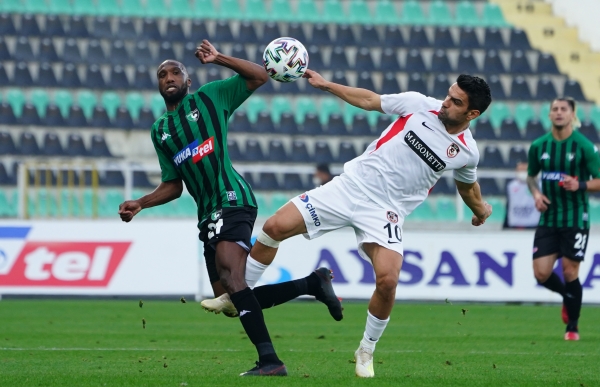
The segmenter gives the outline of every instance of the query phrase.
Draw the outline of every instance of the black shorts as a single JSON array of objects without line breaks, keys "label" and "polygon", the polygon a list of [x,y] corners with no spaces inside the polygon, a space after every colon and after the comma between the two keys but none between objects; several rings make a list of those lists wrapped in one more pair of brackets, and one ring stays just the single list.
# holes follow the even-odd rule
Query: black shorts
[{"label": "black shorts", "polygon": [[567,258],[576,261],[583,261],[585,255],[589,233],[589,229],[583,229],[567,227],[549,227],[541,226],[536,229],[534,240],[533,259],[558,253],[559,257]]},{"label": "black shorts", "polygon": [[251,247],[251,241],[252,233],[257,214],[257,209],[252,207],[226,207],[218,210],[212,213],[200,226],[200,231],[199,238],[204,244],[204,252],[205,260],[210,281],[213,283],[219,280],[219,276],[216,267],[216,251],[214,245],[220,241],[230,241],[236,243],[249,252]]}]

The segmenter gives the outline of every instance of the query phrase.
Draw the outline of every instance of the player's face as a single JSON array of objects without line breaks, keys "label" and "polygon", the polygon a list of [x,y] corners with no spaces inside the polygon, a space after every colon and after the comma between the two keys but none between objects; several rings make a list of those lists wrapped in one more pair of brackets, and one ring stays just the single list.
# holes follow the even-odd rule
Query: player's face
[{"label": "player's face", "polygon": [[443,123],[447,125],[458,125],[466,122],[472,111],[468,109],[469,103],[467,94],[454,83],[449,89],[448,94],[443,103],[438,116],[440,120]]},{"label": "player's face", "polygon": [[556,100],[552,103],[549,115],[549,117],[554,127],[561,129],[570,124],[573,120],[575,116],[574,112],[567,101]]},{"label": "player's face", "polygon": [[187,73],[178,64],[170,62],[165,62],[159,66],[157,73],[159,92],[167,103],[175,103],[179,101],[188,93],[188,89],[192,81],[188,77]]}]

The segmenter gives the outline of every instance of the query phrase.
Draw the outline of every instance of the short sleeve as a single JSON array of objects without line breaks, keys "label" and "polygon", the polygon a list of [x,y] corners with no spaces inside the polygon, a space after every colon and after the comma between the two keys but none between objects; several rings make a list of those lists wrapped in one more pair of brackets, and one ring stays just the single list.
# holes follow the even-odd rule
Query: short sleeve
[{"label": "short sleeve", "polygon": [[151,136],[154,147],[157,154],[161,170],[161,180],[164,182],[180,178],[180,175],[172,160],[166,153],[160,144],[157,135],[157,131],[153,130],[151,132]]},{"label": "short sleeve", "polygon": [[390,94],[381,95],[381,107],[383,112],[390,115],[398,115],[403,116],[420,111],[425,111],[432,110],[439,111],[443,102],[434,98],[426,96],[417,92],[404,92],[406,93]]},{"label": "short sleeve", "polygon": [[586,163],[587,168],[590,172],[590,175],[594,178],[600,178],[600,156],[598,151],[598,147],[596,145],[590,144],[590,146],[584,148]]},{"label": "short sleeve", "polygon": [[247,88],[246,80],[238,74],[224,80],[213,81],[202,86],[196,93],[202,92],[209,96],[214,101],[220,104],[222,108],[228,110],[230,114],[238,108],[253,92]]},{"label": "short sleeve", "polygon": [[537,147],[534,142],[529,149],[528,154],[528,176],[534,177],[537,176],[541,169],[541,166],[537,156]]},{"label": "short sleeve", "polygon": [[453,176],[455,180],[465,183],[471,184],[477,182],[477,166],[479,157],[478,155],[474,155],[465,166],[459,169],[455,169],[453,172]]}]

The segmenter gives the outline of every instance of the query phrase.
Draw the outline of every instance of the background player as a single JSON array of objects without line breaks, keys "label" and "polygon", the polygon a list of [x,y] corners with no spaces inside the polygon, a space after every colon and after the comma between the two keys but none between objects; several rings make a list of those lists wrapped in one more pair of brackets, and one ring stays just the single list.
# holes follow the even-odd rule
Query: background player
[{"label": "background player", "polygon": [[200,234],[212,283],[219,279],[240,314],[240,320],[249,338],[256,347],[259,357],[257,366],[241,375],[287,375],[287,370],[276,354],[265,324],[261,308],[254,294],[244,281],[244,271],[246,259],[250,246],[250,239],[257,212],[255,198],[249,185],[233,168],[227,152],[227,123],[230,116],[254,91],[269,79],[262,67],[247,61],[221,54],[205,39],[195,53],[203,64],[214,63],[234,70],[238,74],[225,80],[212,82],[201,87],[194,94],[188,94],[191,81],[183,64],[172,60],[165,60],[158,68],[157,73],[159,90],[165,101],[167,112],[156,121],[151,130],[151,136],[159,161],[162,173],[162,182],[153,192],[136,200],[126,201],[120,205],[119,213],[122,220],[128,222],[143,209],[163,204],[179,197],[183,189],[182,181],[197,204]]},{"label": "background player", "polygon": [[[306,77],[311,85],[331,93],[351,104],[365,110],[400,115],[362,155],[345,164],[344,173],[326,184],[291,200],[267,220],[248,258],[246,269],[246,280],[250,287],[256,283],[264,271],[273,260],[281,241],[299,234],[311,239],[346,226],[354,227],[361,256],[372,261],[376,277],[376,288],[369,304],[366,328],[358,349],[355,353],[357,375],[361,377],[373,377],[373,351],[387,324],[394,302],[403,256],[402,224],[404,219],[422,202],[445,170],[453,170],[457,188],[464,201],[473,212],[472,225],[479,226],[491,215],[492,207],[483,201],[476,176],[476,168],[479,158],[477,147],[469,129],[469,123],[485,111],[491,102],[489,86],[480,78],[462,74],[451,87],[445,100],[441,101],[413,92],[381,96],[369,90],[350,87],[326,81],[316,72],[307,69]],[[215,300],[204,300],[203,305],[209,305]]]},{"label": "background player", "polygon": [[[597,147],[582,134],[573,128],[574,123],[578,124],[576,113],[576,102],[570,98],[558,98],[553,101],[549,115],[552,125],[551,131],[534,141],[529,149],[528,186],[534,197],[536,208],[542,213],[535,235],[533,253],[533,270],[538,283],[563,296],[563,305],[562,318],[567,325],[564,340],[579,340],[578,325],[582,301],[582,288],[579,278],[579,267],[585,256],[590,224],[588,191],[600,191],[600,159]],[[565,284],[552,269],[559,256],[563,258],[562,265]],[[541,193],[536,176],[541,172]]]}]

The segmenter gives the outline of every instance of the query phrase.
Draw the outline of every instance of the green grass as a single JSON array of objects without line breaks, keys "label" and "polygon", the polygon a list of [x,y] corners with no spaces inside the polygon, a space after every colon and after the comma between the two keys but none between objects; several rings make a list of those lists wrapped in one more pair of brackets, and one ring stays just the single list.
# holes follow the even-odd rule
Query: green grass
[{"label": "green grass", "polygon": [[[596,386],[600,385],[600,328],[600,307],[584,307],[581,323],[581,342],[564,342],[559,306],[516,306],[469,304],[398,304],[375,354],[375,380],[356,379],[351,361],[363,332],[366,314],[366,303],[345,303],[345,319],[341,322],[332,321],[322,304],[314,302],[295,302],[265,311],[265,316],[279,356],[285,361],[290,375],[286,378],[240,378],[237,374],[252,367],[257,355],[237,320],[204,313],[196,302],[146,301],[140,310],[137,301],[110,301],[0,300],[0,386],[220,386],[224,385],[247,386],[334,386],[345,385],[400,386]],[[142,318],[146,319],[146,328],[142,329]],[[469,309],[463,317],[462,308]]]}]

